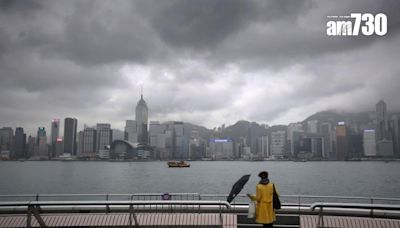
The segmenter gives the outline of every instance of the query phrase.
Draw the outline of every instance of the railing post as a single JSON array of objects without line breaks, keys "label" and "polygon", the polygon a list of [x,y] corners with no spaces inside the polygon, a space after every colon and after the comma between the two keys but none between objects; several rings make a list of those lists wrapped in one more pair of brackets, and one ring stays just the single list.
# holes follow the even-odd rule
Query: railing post
[{"label": "railing post", "polygon": [[[110,213],[110,208],[108,204],[106,206],[106,213]],[[106,201],[110,200],[109,199],[109,195],[107,192],[106,197]]]},{"label": "railing post", "polygon": [[[371,209],[370,215],[373,219],[374,215],[374,209]],[[374,202],[374,200],[371,196],[370,201],[370,203],[373,204]]]},{"label": "railing post", "polygon": [[36,197],[36,201],[39,201],[39,193],[37,193],[35,199]]},{"label": "railing post", "polygon": [[300,207],[301,201],[301,197],[302,196],[298,195],[298,214],[300,218]]},{"label": "railing post", "polygon": [[133,204],[131,203],[129,207],[129,226],[132,227],[132,216],[135,224],[135,227],[139,227],[139,224],[138,224],[136,215],[133,208]]},{"label": "railing post", "polygon": [[32,210],[32,206],[30,205],[28,205],[27,218],[27,227],[31,227],[31,220],[32,214],[31,216]]},{"label": "railing post", "polygon": [[323,228],[324,226],[323,211],[323,207],[321,204],[320,207],[318,222],[317,227],[319,228]]},{"label": "railing post", "polygon": [[221,206],[222,208],[222,203],[223,202],[219,201],[219,218],[220,222],[219,220],[220,224],[220,227],[222,228],[223,226],[223,220]]}]

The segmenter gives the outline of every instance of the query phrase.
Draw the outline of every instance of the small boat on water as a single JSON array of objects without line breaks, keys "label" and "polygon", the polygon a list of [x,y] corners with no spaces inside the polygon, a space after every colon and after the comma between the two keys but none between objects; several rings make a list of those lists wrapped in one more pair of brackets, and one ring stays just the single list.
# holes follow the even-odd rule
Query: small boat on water
[{"label": "small boat on water", "polygon": [[166,164],[168,164],[168,167],[173,168],[185,168],[190,167],[190,164],[185,162],[186,161],[170,161]]}]

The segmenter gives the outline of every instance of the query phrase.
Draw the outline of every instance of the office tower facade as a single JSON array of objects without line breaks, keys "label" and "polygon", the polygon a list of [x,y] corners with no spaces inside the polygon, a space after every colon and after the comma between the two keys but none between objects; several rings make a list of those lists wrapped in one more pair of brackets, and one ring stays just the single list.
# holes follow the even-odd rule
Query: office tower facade
[{"label": "office tower facade", "polygon": [[137,128],[136,120],[126,120],[125,131],[125,140],[135,143],[136,143],[138,139],[138,135]]},{"label": "office tower facade", "polygon": [[60,120],[58,119],[53,119],[51,123],[51,142],[52,144],[56,143],[57,139],[58,138],[59,138],[60,122]]},{"label": "office tower facade", "polygon": [[143,94],[141,94],[141,97],[136,107],[136,121],[138,137],[138,142],[144,144],[148,144],[148,129],[147,131],[148,123],[148,108],[146,103],[144,99],[143,98]]},{"label": "office tower facade", "polygon": [[[304,132],[303,127],[303,125],[299,123],[291,123],[288,125],[287,132],[287,139],[290,146],[289,145],[290,155],[292,158],[296,157],[295,150],[295,148],[296,140],[298,144],[298,141],[299,139],[295,137],[294,138],[295,133],[301,133]],[[298,135],[300,134],[296,134]]]},{"label": "office tower facade", "polygon": [[256,156],[257,152],[257,137],[258,139],[257,130],[257,124],[252,122],[249,126],[247,130],[246,143],[250,148],[250,150],[253,156]]},{"label": "office tower facade", "polygon": [[49,158],[47,141],[47,137],[45,127],[39,127],[37,133],[37,150],[35,153],[35,157],[41,158],[42,159],[47,159]]},{"label": "office tower facade", "polygon": [[77,146],[76,147],[77,133],[77,128],[78,120],[74,118],[65,118],[64,121],[64,141],[63,139],[64,144],[63,149],[64,147],[64,153],[76,156]]},{"label": "office tower facade", "polygon": [[173,154],[173,158],[178,159],[187,159],[188,157],[188,141],[185,136],[184,128],[184,124],[183,122],[179,122],[175,121],[177,122],[173,122],[172,127],[173,125],[173,151],[172,149]]},{"label": "office tower facade", "polygon": [[52,119],[51,126],[51,132],[50,145],[51,143],[50,152],[49,150],[50,154],[51,157],[55,157],[57,156],[56,153],[55,148],[58,137],[59,139],[60,124],[60,120],[58,119]]},{"label": "office tower facade", "polygon": [[377,155],[376,144],[376,131],[373,129],[367,129],[363,131],[363,141],[364,155],[368,157],[373,157]]},{"label": "office tower facade", "polygon": [[396,115],[391,116],[390,127],[392,134],[393,148],[394,156],[399,157],[400,157],[400,116]]},{"label": "office tower facade", "polygon": [[311,120],[307,121],[307,132],[310,133],[318,133],[318,120]]},{"label": "office tower facade", "polygon": [[386,103],[382,100],[380,100],[376,105],[376,118],[377,123],[376,130],[376,135],[377,141],[383,140],[388,138],[386,136],[388,128],[387,113],[387,108]]},{"label": "office tower facade", "polygon": [[111,145],[112,139],[112,134],[111,125],[107,123],[99,123],[96,125],[97,137],[97,152],[106,148],[104,147]]},{"label": "office tower facade", "polygon": [[22,127],[17,127],[15,131],[14,150],[14,158],[26,158],[26,135]]},{"label": "office tower facade", "polygon": [[27,151],[27,157],[31,157],[35,155],[35,151],[36,139],[35,137],[30,136],[28,137],[27,148],[28,146]]},{"label": "office tower facade", "polygon": [[[96,153],[97,137],[97,130],[93,128],[85,128],[83,132],[82,138],[83,142],[82,143],[82,156],[89,157],[94,157]],[[102,137],[106,137],[108,135],[103,133]],[[102,141],[105,142],[106,140]]]},{"label": "office tower facade", "polygon": [[10,127],[4,127],[0,129],[0,151],[10,151],[10,153],[13,149],[13,141],[14,133],[12,128]]},{"label": "office tower facade", "polygon": [[335,133],[336,139],[336,160],[345,160],[348,152],[348,131],[347,127],[344,123],[340,123],[342,124],[336,126],[336,135]]},{"label": "office tower facade", "polygon": [[191,130],[191,134],[189,142],[189,159],[193,159],[196,160],[201,159],[204,155],[205,157],[205,152],[206,148],[205,147],[205,143],[201,138],[198,130],[196,129],[198,128],[194,128]]},{"label": "office tower facade", "polygon": [[155,147],[159,146],[158,145],[158,139],[159,135],[163,133],[162,130],[161,126],[159,121],[150,121],[149,128],[149,142],[150,146]]},{"label": "office tower facade", "polygon": [[233,141],[229,139],[210,139],[209,142],[209,152],[211,155],[213,159],[219,160],[223,160],[232,159],[233,157]]},{"label": "office tower facade", "polygon": [[324,122],[326,123],[322,123],[320,128],[320,132],[323,139],[324,150],[323,151],[322,158],[327,159],[333,157],[333,139],[332,128],[332,124],[328,122]]},{"label": "office tower facade", "polygon": [[271,132],[271,156],[275,158],[280,158],[284,157],[285,153],[286,137],[286,132],[282,130],[277,130],[279,131],[275,131]]},{"label": "office tower facade", "polygon": [[39,144],[39,138],[42,136],[46,136],[46,132],[45,127],[38,127],[38,129],[36,137],[37,140],[36,143]]},{"label": "office tower facade", "polygon": [[53,154],[55,158],[56,157],[57,157],[61,155],[62,153],[63,155],[63,139],[60,137],[59,136],[56,140],[56,141]]},{"label": "office tower facade", "polygon": [[269,158],[270,156],[269,144],[269,140],[267,135],[266,135],[258,138],[257,141],[258,158]]}]

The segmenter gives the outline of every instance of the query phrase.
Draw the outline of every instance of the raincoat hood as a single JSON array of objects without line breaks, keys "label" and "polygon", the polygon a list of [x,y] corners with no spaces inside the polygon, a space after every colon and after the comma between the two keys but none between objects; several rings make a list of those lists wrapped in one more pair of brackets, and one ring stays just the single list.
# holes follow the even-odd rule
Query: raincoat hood
[{"label": "raincoat hood", "polygon": [[259,183],[260,184],[264,184],[265,185],[269,183],[269,179],[267,178],[262,178]]}]

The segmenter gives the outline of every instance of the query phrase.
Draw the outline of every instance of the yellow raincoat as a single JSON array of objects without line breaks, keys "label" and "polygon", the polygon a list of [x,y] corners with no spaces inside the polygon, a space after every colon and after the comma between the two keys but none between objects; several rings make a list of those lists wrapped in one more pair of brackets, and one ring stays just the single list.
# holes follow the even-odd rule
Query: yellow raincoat
[{"label": "yellow raincoat", "polygon": [[[266,184],[257,184],[256,189],[256,195],[250,195],[250,197],[252,201],[256,201],[256,223],[267,224],[273,223],[277,220],[276,219],[275,211],[273,207],[273,183],[270,183]],[[276,186],[275,189],[276,191]]]}]

